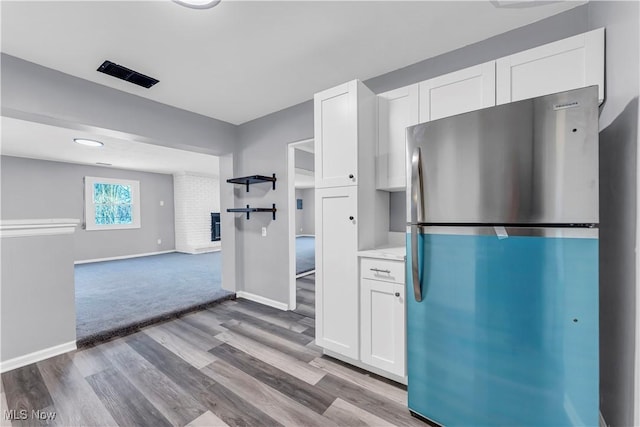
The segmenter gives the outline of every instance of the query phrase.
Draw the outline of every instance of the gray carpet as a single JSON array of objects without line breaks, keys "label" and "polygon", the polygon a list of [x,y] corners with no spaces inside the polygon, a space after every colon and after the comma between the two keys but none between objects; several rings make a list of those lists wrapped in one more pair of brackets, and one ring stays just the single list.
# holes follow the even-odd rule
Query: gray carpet
[{"label": "gray carpet", "polygon": [[175,313],[193,307],[228,297],[233,294],[221,289],[221,252],[194,255],[173,253],[121,260],[75,265],[76,315],[77,319],[76,332],[79,341],[107,332],[129,327],[143,322],[148,319]]},{"label": "gray carpet", "polygon": [[311,236],[296,236],[296,275],[314,270],[315,270],[315,237]]}]

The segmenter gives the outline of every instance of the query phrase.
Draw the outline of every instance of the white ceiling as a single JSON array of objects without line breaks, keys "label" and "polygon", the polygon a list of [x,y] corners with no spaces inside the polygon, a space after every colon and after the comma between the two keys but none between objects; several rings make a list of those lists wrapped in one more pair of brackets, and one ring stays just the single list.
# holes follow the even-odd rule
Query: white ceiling
[{"label": "white ceiling", "polygon": [[[240,1],[224,0],[216,7],[205,10],[189,9],[170,1],[1,1],[2,52],[91,81],[177,107],[236,124],[240,124],[312,98],[313,93],[355,78],[364,80],[464,46],[567,10],[585,2],[555,2],[525,1],[512,8],[514,2],[502,1],[441,2],[431,1]],[[107,59],[158,79],[160,83],[150,89],[145,89],[97,72],[98,66]]]},{"label": "white ceiling", "polygon": [[5,117],[1,117],[2,143],[0,149],[2,155],[94,165],[99,162],[109,163],[118,168],[169,174],[186,172],[218,177],[219,173],[219,157],[170,148],[157,145],[102,136],[98,138],[105,146],[97,148],[84,146],[72,142],[74,138],[95,138],[95,136],[84,132]]}]

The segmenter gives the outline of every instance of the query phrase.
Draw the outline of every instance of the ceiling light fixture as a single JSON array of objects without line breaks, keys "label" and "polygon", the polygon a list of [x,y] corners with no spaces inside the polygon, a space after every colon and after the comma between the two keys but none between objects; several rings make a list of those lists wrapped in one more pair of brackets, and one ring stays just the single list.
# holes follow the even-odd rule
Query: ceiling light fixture
[{"label": "ceiling light fixture", "polygon": [[219,4],[221,0],[172,0],[176,3],[186,7],[197,9],[206,9],[211,8]]},{"label": "ceiling light fixture", "polygon": [[91,147],[102,147],[104,144],[101,142],[93,140],[81,138],[74,138],[74,142],[78,143],[79,144]]}]

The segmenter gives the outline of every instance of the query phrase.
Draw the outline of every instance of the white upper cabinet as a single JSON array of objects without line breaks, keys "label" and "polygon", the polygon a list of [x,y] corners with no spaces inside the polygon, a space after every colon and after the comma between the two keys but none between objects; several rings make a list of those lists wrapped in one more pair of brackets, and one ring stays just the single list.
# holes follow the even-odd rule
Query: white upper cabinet
[{"label": "white upper cabinet", "polygon": [[501,104],[587,86],[599,85],[599,101],[604,101],[604,27],[589,32],[538,47],[505,57],[497,60],[497,104]]},{"label": "white upper cabinet", "polygon": [[[374,108],[375,95],[357,79],[316,94],[314,98],[315,167],[316,187],[321,188],[353,185],[357,185],[359,178],[359,138],[364,138],[363,131],[363,120],[359,120],[359,115]],[[374,135],[365,135],[370,139]],[[366,141],[372,145],[374,141]]]},{"label": "white upper cabinet", "polygon": [[406,137],[406,128],[419,123],[419,107],[418,84],[414,84],[378,95],[378,123],[377,176],[376,188],[386,190],[400,190],[406,187],[405,153]]},{"label": "white upper cabinet", "polygon": [[404,87],[378,95],[378,139],[377,162],[377,189],[392,191],[404,190],[406,186],[406,128],[415,124],[495,105],[495,61],[457,71],[412,85]]},{"label": "white upper cabinet", "polygon": [[420,122],[424,122],[496,105],[495,92],[496,83],[495,60],[433,78],[419,83],[420,112],[419,116]]}]

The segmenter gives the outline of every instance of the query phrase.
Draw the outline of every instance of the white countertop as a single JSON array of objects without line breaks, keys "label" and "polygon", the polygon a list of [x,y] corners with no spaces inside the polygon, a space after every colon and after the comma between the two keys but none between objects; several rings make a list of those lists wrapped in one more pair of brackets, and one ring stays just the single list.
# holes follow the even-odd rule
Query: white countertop
[{"label": "white countertop", "polygon": [[361,257],[384,259],[403,261],[405,260],[406,252],[405,246],[396,246],[394,247],[385,247],[369,250],[360,251],[356,254]]}]

